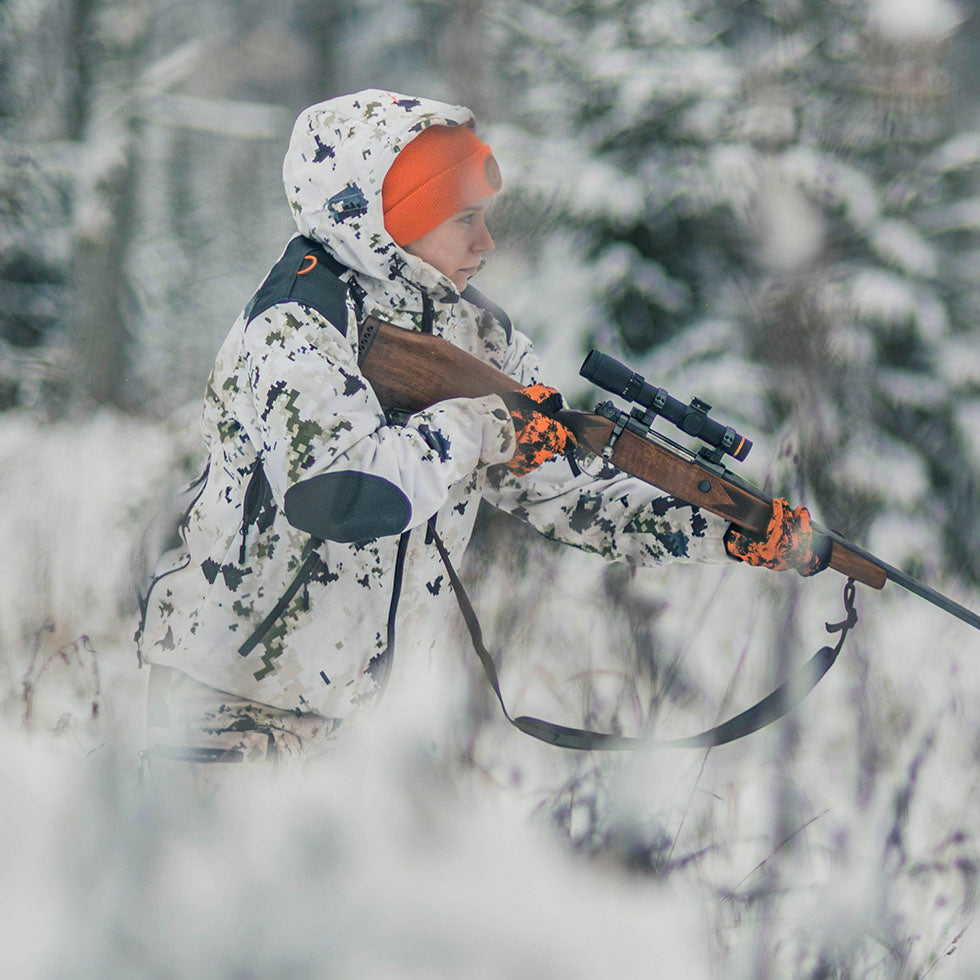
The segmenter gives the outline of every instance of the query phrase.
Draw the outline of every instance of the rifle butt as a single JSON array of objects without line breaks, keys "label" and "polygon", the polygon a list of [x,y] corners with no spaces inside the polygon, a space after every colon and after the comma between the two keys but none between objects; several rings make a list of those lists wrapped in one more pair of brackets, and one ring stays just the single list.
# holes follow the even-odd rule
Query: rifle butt
[{"label": "rifle butt", "polygon": [[501,394],[518,389],[520,384],[500,371],[437,337],[408,330],[368,317],[366,323],[370,339],[361,345],[360,366],[382,405],[389,409],[418,411],[444,400],[461,397],[473,398],[493,394]]}]

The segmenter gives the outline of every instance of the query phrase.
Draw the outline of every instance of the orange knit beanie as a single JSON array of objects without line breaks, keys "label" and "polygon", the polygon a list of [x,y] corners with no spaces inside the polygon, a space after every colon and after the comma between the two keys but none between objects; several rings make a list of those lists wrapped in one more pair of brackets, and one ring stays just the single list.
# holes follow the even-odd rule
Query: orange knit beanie
[{"label": "orange knit beanie", "polygon": [[499,168],[490,148],[477,137],[469,125],[452,126],[434,125],[424,130],[400,151],[383,180],[382,195],[385,227],[396,243],[403,246],[412,243],[453,215],[481,198],[498,192],[502,186]]}]

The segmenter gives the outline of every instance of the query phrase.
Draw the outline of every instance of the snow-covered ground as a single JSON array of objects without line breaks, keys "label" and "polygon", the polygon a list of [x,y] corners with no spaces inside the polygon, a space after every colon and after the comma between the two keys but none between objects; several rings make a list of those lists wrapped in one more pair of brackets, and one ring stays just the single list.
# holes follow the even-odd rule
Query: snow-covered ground
[{"label": "snow-covered ground", "polygon": [[[386,700],[313,769],[302,776],[242,770],[207,792],[139,780],[144,672],[135,668],[133,582],[157,547],[172,490],[189,467],[185,431],[108,415],[46,427],[12,412],[0,417],[2,509],[0,800],[0,975],[20,978],[196,977],[541,978],[977,977],[980,973],[980,932],[971,926],[979,866],[980,650],[975,631],[890,585],[881,595],[859,589],[860,623],[835,669],[791,718],[738,744],[707,751],[648,750],[625,756],[561,752],[513,731],[487,700],[462,634],[446,638],[430,655],[401,658]],[[840,618],[840,578],[829,572],[807,583],[737,567],[676,567],[635,573],[534,541],[516,569],[501,557],[468,568],[490,644],[504,651],[502,681],[512,711],[635,733],[651,707],[660,736],[688,735],[744,707],[825,641],[822,622]],[[775,621],[793,638],[784,649],[770,641]],[[654,668],[636,652],[636,640],[652,649]]]}]

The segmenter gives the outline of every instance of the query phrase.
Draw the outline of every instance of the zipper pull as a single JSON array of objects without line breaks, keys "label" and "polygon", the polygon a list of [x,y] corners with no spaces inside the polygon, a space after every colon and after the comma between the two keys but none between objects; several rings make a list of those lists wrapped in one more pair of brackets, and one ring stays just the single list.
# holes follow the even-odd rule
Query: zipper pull
[{"label": "zipper pull", "polygon": [[421,332],[425,334],[432,334],[434,326],[434,309],[433,302],[424,288],[421,289],[422,299],[422,313]]}]

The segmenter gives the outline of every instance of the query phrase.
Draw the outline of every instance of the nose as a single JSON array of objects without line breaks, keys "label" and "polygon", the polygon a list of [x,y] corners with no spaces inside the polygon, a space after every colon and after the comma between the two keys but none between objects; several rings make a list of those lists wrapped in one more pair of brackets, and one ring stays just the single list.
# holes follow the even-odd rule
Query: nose
[{"label": "nose", "polygon": [[474,252],[480,254],[492,251],[496,245],[485,223],[481,220],[479,228],[479,233],[471,247]]}]

